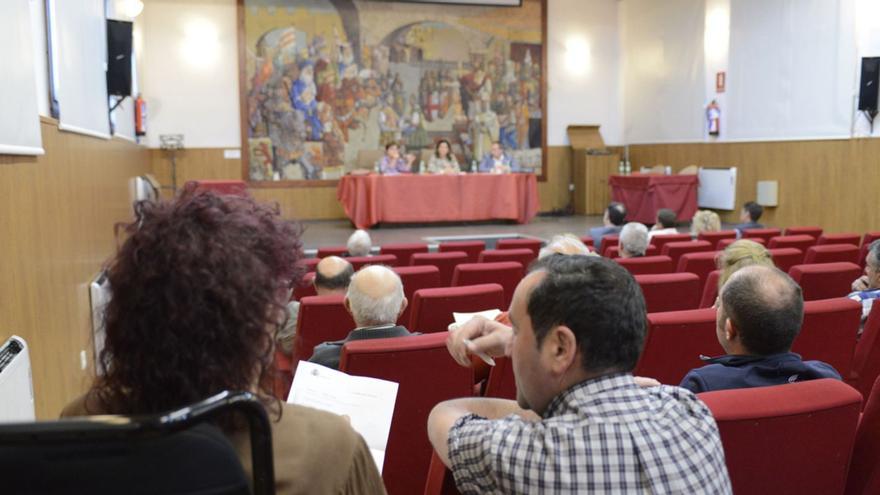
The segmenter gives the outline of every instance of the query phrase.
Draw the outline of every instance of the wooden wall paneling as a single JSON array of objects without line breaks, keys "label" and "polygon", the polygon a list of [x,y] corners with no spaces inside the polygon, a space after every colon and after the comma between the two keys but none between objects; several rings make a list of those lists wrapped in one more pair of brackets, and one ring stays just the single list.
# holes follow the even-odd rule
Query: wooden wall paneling
[{"label": "wooden wall paneling", "polygon": [[[114,224],[131,219],[128,179],[150,171],[149,151],[119,138],[108,141],[58,131],[56,120],[42,119],[41,128],[45,155],[38,157],[0,156],[0,237],[2,244],[0,267],[5,282],[0,289],[0,340],[16,333],[26,339],[30,345],[37,414],[40,419],[55,418],[68,401],[84,391],[91,380],[93,364],[88,284],[115,249]],[[80,350],[87,352],[87,370],[80,368]]]}]

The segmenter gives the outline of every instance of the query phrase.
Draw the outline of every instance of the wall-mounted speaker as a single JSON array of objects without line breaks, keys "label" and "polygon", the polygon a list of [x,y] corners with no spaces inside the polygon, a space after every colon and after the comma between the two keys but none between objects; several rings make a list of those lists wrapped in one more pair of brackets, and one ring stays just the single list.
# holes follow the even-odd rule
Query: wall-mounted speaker
[{"label": "wall-mounted speaker", "polygon": [[858,109],[862,111],[872,112],[876,114],[878,107],[878,87],[880,87],[880,57],[867,57],[862,59],[861,68],[860,89],[859,94]]},{"label": "wall-mounted speaker", "polygon": [[119,96],[130,96],[132,89],[132,22],[107,19],[107,45],[108,49],[107,58],[107,85],[108,95]]}]

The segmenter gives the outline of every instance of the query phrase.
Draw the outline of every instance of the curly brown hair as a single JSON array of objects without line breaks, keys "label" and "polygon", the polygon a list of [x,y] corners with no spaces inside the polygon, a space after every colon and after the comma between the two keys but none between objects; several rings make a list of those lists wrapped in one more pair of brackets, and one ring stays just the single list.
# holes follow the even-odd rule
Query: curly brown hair
[{"label": "curly brown hair", "polygon": [[197,191],[194,186],[186,188],[174,202],[138,202],[135,207],[135,222],[122,226],[127,237],[107,270],[112,297],[105,310],[106,342],[99,361],[104,375],[97,378],[90,395],[116,414],[157,413],[196,402],[224,390],[254,391],[268,405],[279,406],[271,396],[273,341],[286,316],[285,306],[290,288],[302,277],[296,261],[302,256],[299,224],[281,219],[277,207],[260,204],[249,197],[223,196],[207,191]]}]

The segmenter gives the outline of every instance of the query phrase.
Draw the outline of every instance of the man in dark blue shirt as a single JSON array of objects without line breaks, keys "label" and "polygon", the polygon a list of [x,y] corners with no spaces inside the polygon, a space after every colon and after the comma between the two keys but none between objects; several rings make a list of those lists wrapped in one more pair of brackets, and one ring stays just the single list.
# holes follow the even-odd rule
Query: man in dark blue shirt
[{"label": "man in dark blue shirt", "polygon": [[769,386],[821,378],[841,378],[832,366],[820,361],[803,361],[799,355],[789,351],[799,332],[803,319],[803,299],[800,287],[785,273],[775,268],[753,265],[742,269],[733,274],[722,288],[717,313],[717,338],[727,354],[716,358],[705,358],[707,365],[690,371],[679,385],[696,393],[717,390]]},{"label": "man in dark blue shirt", "polygon": [[754,201],[749,201],[744,204],[741,212],[740,221],[742,222],[734,227],[737,233],[737,238],[741,238],[745,230],[754,229],[760,229],[765,228],[763,224],[757,223],[763,213],[763,207]]}]

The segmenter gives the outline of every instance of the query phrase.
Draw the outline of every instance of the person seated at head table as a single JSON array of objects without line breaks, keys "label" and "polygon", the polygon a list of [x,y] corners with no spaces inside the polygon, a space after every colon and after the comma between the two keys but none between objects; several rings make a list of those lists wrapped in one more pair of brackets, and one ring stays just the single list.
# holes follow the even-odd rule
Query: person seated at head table
[{"label": "person seated at head table", "polygon": [[400,154],[400,148],[398,144],[393,142],[387,144],[385,148],[386,153],[380,161],[379,167],[381,175],[394,175],[411,173],[412,165],[415,160],[415,156],[409,152],[404,159]]},{"label": "person seated at head table", "polygon": [[460,173],[460,168],[456,158],[451,151],[451,147],[448,140],[442,139],[436,145],[434,154],[432,154],[427,166],[428,173],[435,174],[456,174]]},{"label": "person seated at head table", "polygon": [[[254,199],[196,190],[188,185],[173,202],[137,202],[134,221],[125,228],[126,237],[107,271],[113,295],[104,312],[105,346],[98,360],[101,371],[87,392],[63,408],[62,417],[102,414],[157,414],[187,406],[226,390],[251,392],[263,402],[271,421],[276,493],[283,494],[316,493],[385,493],[384,485],[367,444],[343,416],[283,402],[271,396],[275,335],[286,319],[285,305],[301,275],[296,263],[302,256],[299,225],[281,218],[277,208],[257,203]],[[216,422],[228,436],[248,475],[251,470],[248,425],[230,416]]]},{"label": "person seated at head table", "polygon": [[490,152],[484,155],[479,165],[479,172],[485,173],[500,174],[515,172],[519,171],[518,165],[514,159],[504,151],[503,147],[499,141],[494,141],[491,146]]}]

